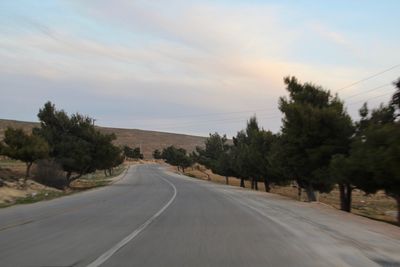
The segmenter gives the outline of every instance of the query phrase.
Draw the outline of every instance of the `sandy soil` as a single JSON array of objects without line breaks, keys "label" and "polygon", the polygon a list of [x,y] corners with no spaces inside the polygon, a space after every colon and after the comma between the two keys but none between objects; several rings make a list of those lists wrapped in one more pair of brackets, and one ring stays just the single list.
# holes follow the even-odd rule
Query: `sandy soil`
[{"label": "sandy soil", "polygon": [[[369,195],[365,195],[361,190],[355,190],[353,193],[352,213],[374,219],[392,223],[396,223],[396,210],[397,208],[395,200],[389,197],[383,192],[378,192],[377,194]],[[202,166],[196,165],[192,168],[189,168],[184,171],[186,175],[198,178],[204,180],[208,180],[210,176],[211,181],[222,184],[226,183],[225,177],[213,173]],[[340,209],[339,194],[338,189],[334,189],[333,191],[327,194],[319,194],[319,203],[328,205],[337,209]],[[294,185],[292,186],[273,186],[270,193],[278,194],[298,201],[298,188]],[[240,180],[233,177],[229,177],[229,185],[236,186],[240,186]],[[264,184],[259,182],[258,186],[260,191],[265,191]],[[306,202],[307,200],[305,194],[303,193],[300,201]],[[170,170],[177,173],[177,168],[170,166]],[[245,181],[246,188],[250,188],[250,181]]]},{"label": "sandy soil", "polygon": [[6,204],[13,203],[17,200],[16,199],[34,195],[40,192],[45,190],[48,191],[60,192],[61,191],[50,187],[48,187],[31,180],[28,180],[25,187],[21,181],[9,182],[5,182],[5,186],[1,187],[0,188],[0,204]]}]

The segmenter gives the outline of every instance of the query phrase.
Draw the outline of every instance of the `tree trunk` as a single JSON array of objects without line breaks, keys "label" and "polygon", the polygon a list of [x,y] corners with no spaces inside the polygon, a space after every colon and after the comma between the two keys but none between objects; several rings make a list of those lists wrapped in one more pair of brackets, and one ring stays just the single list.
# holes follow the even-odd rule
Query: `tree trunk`
[{"label": "tree trunk", "polygon": [[303,184],[299,178],[297,178],[295,179],[297,184],[298,190],[298,200],[301,201],[302,195]]},{"label": "tree trunk", "polygon": [[183,167],[181,167],[183,173],[185,173],[185,168]]},{"label": "tree trunk", "polygon": [[298,200],[301,201],[302,193],[302,189],[298,184]]},{"label": "tree trunk", "polygon": [[257,192],[258,190],[258,180],[256,179],[254,179],[254,187]]},{"label": "tree trunk", "polygon": [[211,181],[211,177],[210,176],[207,172],[200,169],[200,168],[199,166],[198,170],[203,173],[207,176],[207,180],[210,181]]},{"label": "tree trunk", "polygon": [[244,179],[242,178],[240,178],[241,182],[240,180],[240,187],[245,188],[245,186]]},{"label": "tree trunk", "polygon": [[307,185],[305,189],[306,191],[307,197],[309,202],[315,202],[316,200],[316,195],[314,190],[312,186],[313,185],[308,185],[308,187]]},{"label": "tree trunk", "polygon": [[341,210],[348,212],[352,211],[351,210],[352,196],[352,191],[353,189],[350,184],[345,184],[341,183],[339,184],[340,200],[340,204]]},{"label": "tree trunk", "polygon": [[66,177],[68,182],[69,180],[70,182],[70,180],[72,173],[71,172],[67,172]]},{"label": "tree trunk", "polygon": [[23,187],[26,187],[27,179],[29,178],[31,166],[32,166],[33,162],[27,162],[26,165],[26,171],[25,176],[23,180]]},{"label": "tree trunk", "polygon": [[34,162],[27,162],[26,165],[27,166],[26,171],[25,179],[26,181],[28,177],[29,179],[30,174],[30,170],[33,163]]},{"label": "tree trunk", "polygon": [[348,210],[346,211],[351,212],[352,204],[352,194],[353,188],[350,184],[346,184],[348,197],[347,198],[347,204]]},{"label": "tree trunk", "polygon": [[255,178],[251,178],[250,180],[251,184],[251,189],[254,189],[255,188],[254,179]]},{"label": "tree trunk", "polygon": [[67,175],[66,176],[68,185],[66,186],[70,188],[70,184],[75,180],[79,179],[83,174],[84,173],[80,173],[75,176],[72,177],[72,172],[67,172]]},{"label": "tree trunk", "polygon": [[395,198],[397,203],[397,222],[400,223],[400,196],[396,196]]},{"label": "tree trunk", "polygon": [[345,207],[346,197],[344,185],[343,183],[339,183],[338,186],[339,186],[339,190],[340,204],[340,209],[344,211],[345,211]]},{"label": "tree trunk", "polygon": [[70,188],[70,183],[72,182],[71,179],[72,172],[67,172],[66,176],[67,182],[67,183],[66,187],[69,188]]},{"label": "tree trunk", "polygon": [[270,185],[267,179],[265,177],[264,180],[265,192],[270,192],[271,188],[270,189]]},{"label": "tree trunk", "polygon": [[225,176],[226,184],[229,185],[229,177],[227,176]]}]

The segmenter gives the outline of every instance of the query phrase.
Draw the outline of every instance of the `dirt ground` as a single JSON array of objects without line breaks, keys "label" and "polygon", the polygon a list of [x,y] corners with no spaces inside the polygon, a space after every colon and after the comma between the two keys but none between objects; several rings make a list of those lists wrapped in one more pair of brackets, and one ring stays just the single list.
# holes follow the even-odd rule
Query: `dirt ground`
[{"label": "dirt ground", "polygon": [[34,199],[45,198],[49,198],[58,195],[62,194],[62,191],[57,189],[45,186],[31,180],[27,180],[26,185],[23,185],[22,181],[14,182],[5,182],[5,186],[0,187],[0,207],[8,206],[13,204],[22,203],[31,200],[32,203]]},{"label": "dirt ground", "polygon": [[[59,190],[54,188],[45,186],[30,179],[24,184],[23,179],[26,167],[24,163],[19,161],[11,160],[4,158],[0,158],[0,178],[4,181],[4,185],[0,189],[0,207],[7,207],[16,204],[32,203],[43,200],[47,200],[79,191],[106,185],[113,182],[126,170],[127,165],[140,164],[140,162],[131,162],[122,165],[114,169],[112,176],[105,176],[104,171],[99,171],[86,175],[71,183],[71,188],[63,190]],[[35,166],[33,166],[32,173],[34,173]]]},{"label": "dirt ground", "polygon": [[[393,224],[397,224],[396,217],[396,212],[397,208],[395,200],[389,197],[383,192],[378,192],[377,194],[365,195],[361,190],[354,190],[353,194],[352,213],[370,218],[376,220],[388,222]],[[211,179],[212,182],[224,184],[226,183],[225,177],[217,175],[206,169],[202,166],[196,165],[192,168],[185,169],[185,175],[205,180]],[[272,186],[270,193],[277,194],[298,200],[298,187],[294,185],[292,186]],[[336,188],[333,191],[327,194],[319,194],[318,198],[319,202],[326,204],[338,209],[340,209],[339,192]],[[229,184],[233,186],[240,186],[240,180],[233,177],[229,177]],[[260,191],[265,191],[264,183],[259,183],[258,186]],[[305,194],[303,191],[300,201],[307,201]],[[250,181],[245,181],[246,188],[250,188]],[[177,171],[176,167],[171,167],[171,170]]]}]

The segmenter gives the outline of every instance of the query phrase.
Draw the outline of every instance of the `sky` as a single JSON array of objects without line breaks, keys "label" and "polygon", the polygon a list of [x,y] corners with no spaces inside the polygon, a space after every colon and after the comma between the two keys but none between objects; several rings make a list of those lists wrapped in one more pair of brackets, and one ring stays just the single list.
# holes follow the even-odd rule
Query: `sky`
[{"label": "sky", "polygon": [[[281,1],[243,0],[200,1],[190,0],[112,0],[40,0],[5,0],[0,2],[0,118],[30,121],[37,121],[37,113],[46,101],[51,101],[59,108],[71,113],[78,112],[95,118],[98,125],[112,127],[144,129],[206,136],[211,132],[217,132],[231,136],[244,127],[247,119],[255,114],[263,128],[276,132],[280,129],[282,116],[278,108],[278,98],[286,95],[283,77],[290,75],[296,76],[301,82],[311,82],[338,94],[345,101],[348,112],[357,120],[357,111],[365,100],[370,107],[376,107],[379,103],[388,101],[395,88],[390,84],[400,76],[399,30],[400,22],[398,15],[400,1],[344,0],[329,1],[285,0]],[[384,71],[388,71],[351,86],[355,82]]]}]

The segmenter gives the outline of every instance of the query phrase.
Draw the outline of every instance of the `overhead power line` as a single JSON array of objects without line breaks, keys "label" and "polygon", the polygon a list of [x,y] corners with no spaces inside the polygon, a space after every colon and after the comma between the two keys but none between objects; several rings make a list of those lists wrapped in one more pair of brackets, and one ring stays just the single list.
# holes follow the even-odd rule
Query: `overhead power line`
[{"label": "overhead power line", "polygon": [[[172,124],[161,124],[159,129],[183,128],[191,126],[201,125],[208,124],[219,124],[234,123],[238,122],[247,121],[249,118],[221,118],[217,119],[213,119],[204,121],[176,123]],[[209,117],[214,116],[222,116],[234,114],[240,114],[251,113],[255,114],[258,112],[262,113],[266,111],[273,111],[278,109],[276,108],[259,108],[261,109],[244,110],[227,112],[209,113],[202,114],[184,115],[171,117],[165,119],[172,119],[170,120],[185,118]],[[356,85],[376,77],[392,70],[400,67],[400,63],[391,67],[347,85],[338,89],[337,92],[350,88]],[[351,95],[345,98],[344,101],[354,97],[366,94],[391,85],[391,83],[387,83],[373,88],[369,90]],[[258,116],[259,119],[270,119],[280,117],[281,115],[274,112],[263,114],[268,116]],[[353,105],[373,99],[379,98],[390,94],[393,92],[390,92],[367,99],[349,103],[346,105]]]},{"label": "overhead power line", "polygon": [[387,92],[389,93],[382,94],[374,97],[368,98],[369,99],[353,102],[348,104],[348,106],[351,105],[357,104],[359,103],[366,102],[370,100],[379,98],[385,96],[392,94],[394,93],[392,92]]},{"label": "overhead power line", "polygon": [[372,92],[373,91],[389,86],[393,85],[390,83],[382,85],[381,86],[375,87],[369,90],[355,94],[354,94],[350,96],[346,97],[346,99],[348,99],[361,95]]},{"label": "overhead power line", "polygon": [[400,63],[389,68],[374,74],[352,83],[348,85],[338,89],[337,92],[347,89],[365,81],[369,80],[380,75],[390,71],[399,67],[400,67]]},{"label": "overhead power line", "polygon": [[[276,110],[276,108],[264,108],[260,109],[246,110],[227,112],[213,113],[200,114],[188,115],[176,116],[170,119],[188,118],[203,117],[216,116],[234,114],[249,113],[253,112],[254,113],[261,111]],[[371,79],[392,70],[400,67],[400,63],[391,67],[374,74],[354,82],[348,85],[338,89],[337,92],[341,91],[363,82]],[[347,99],[352,98],[356,96],[371,92],[390,85],[392,84],[385,84],[380,86],[379,86],[367,91],[358,93],[350,96],[345,99]]]},{"label": "overhead power line", "polygon": [[[257,112],[264,111],[270,111],[277,110],[277,108],[259,108],[261,109],[244,110],[227,112],[207,113],[203,114],[183,115],[166,118],[164,119],[172,119],[170,120],[185,118],[210,117],[213,116],[223,116],[233,114],[239,114],[252,113],[256,114]],[[354,86],[355,85],[371,79],[385,73],[397,68],[400,67],[400,63],[391,67],[379,72],[352,83],[348,85],[338,89],[337,92],[341,91]],[[390,85],[391,84],[386,84],[379,86],[367,91],[358,93],[350,96],[345,99],[344,100],[368,93]],[[266,115],[275,115],[277,114],[273,112],[268,114]],[[210,122],[212,121],[208,121],[206,122]]]}]

